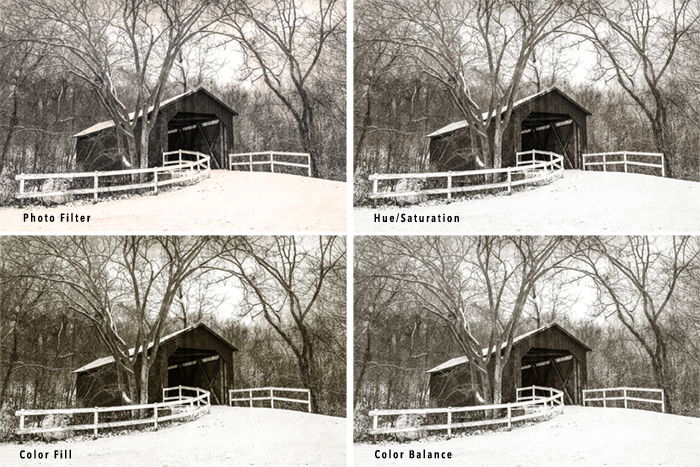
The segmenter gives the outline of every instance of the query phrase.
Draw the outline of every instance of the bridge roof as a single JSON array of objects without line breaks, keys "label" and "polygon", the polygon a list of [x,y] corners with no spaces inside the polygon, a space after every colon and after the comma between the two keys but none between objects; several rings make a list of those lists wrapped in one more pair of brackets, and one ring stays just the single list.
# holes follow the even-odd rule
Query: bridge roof
[{"label": "bridge roof", "polygon": [[[234,115],[239,115],[236,111],[213,94],[204,87],[198,87],[162,101],[160,104],[160,110],[179,101],[187,97],[198,93],[202,93],[224,107]],[[73,135],[73,137],[78,138],[91,135],[102,131],[109,128],[113,128],[115,125],[113,120],[107,120],[95,124]],[[130,112],[129,117],[130,121],[134,121],[135,112]],[[148,111],[148,115],[155,109],[152,105]]]},{"label": "bridge roof", "polygon": [[[589,111],[579,104],[572,98],[556,87],[552,87],[531,95],[517,101],[513,105],[513,110],[514,110],[527,104],[534,100],[551,93],[557,93],[588,116],[593,115]],[[466,120],[463,120],[451,123],[425,136],[427,138],[431,138],[440,136],[451,133],[461,128],[465,128],[469,125]],[[485,122],[488,118],[488,112],[482,113],[482,118]],[[500,112],[502,113],[506,112],[507,108],[503,107]]]},{"label": "bridge roof", "polygon": [[[556,328],[582,347],[587,351],[591,351],[592,349],[556,322],[553,322],[546,325],[520,335],[513,339],[513,346],[522,341],[534,335],[545,331],[552,328]],[[431,374],[441,372],[445,370],[468,362],[468,358],[465,356],[460,356],[446,361],[426,371],[426,372]],[[486,357],[489,353],[489,348],[487,347],[482,349],[482,356]],[[504,342],[501,345],[501,350],[505,349],[508,343]]]},{"label": "bridge roof", "polygon": [[[203,328],[234,351],[239,350],[227,340],[204,323],[200,322],[162,337],[159,342],[159,345],[161,345],[176,338],[176,337],[189,332],[197,328]],[[112,356],[107,356],[95,360],[73,371],[76,374],[83,373],[115,362],[115,358]],[[131,348],[128,355],[133,356],[136,348]],[[154,343],[152,341],[148,346],[149,351],[153,347]],[[139,353],[143,350],[139,349]]]}]

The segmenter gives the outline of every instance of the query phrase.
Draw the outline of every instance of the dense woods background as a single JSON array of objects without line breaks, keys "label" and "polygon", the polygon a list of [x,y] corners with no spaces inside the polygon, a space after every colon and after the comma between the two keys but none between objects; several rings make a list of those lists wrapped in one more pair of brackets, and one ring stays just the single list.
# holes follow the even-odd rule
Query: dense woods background
[{"label": "dense woods background", "polygon": [[[7,237],[0,241],[0,412],[5,430],[16,424],[15,410],[22,408],[53,408],[73,405],[75,384],[71,371],[97,358],[117,354],[121,358],[132,348],[201,321],[223,335],[240,350],[234,356],[234,385],[239,388],[264,386],[305,387],[312,389],[314,412],[345,416],[346,379],[345,244],[341,237],[235,237],[225,238],[183,237]],[[138,400],[141,383],[136,373],[134,394],[124,381],[124,396]]]},{"label": "dense woods background", "polygon": [[[359,237],[355,245],[354,344],[354,373],[355,431],[361,434],[368,426],[368,409],[427,407],[430,403],[427,370],[447,360],[500,343],[555,320],[593,349],[588,355],[588,388],[621,387],[664,387],[673,413],[700,417],[700,347],[700,312],[697,304],[700,288],[700,242],[699,238],[597,237],[576,238],[530,237]],[[491,399],[489,381],[484,381],[482,395],[487,403]],[[476,366],[487,368],[482,360]]]},{"label": "dense woods background", "polygon": [[[247,2],[146,1],[133,3],[133,13],[126,6],[130,2],[67,0],[48,2],[44,0],[3,0],[0,4],[0,181],[4,199],[12,191],[14,174],[36,172],[63,172],[72,168],[72,134],[100,121],[124,119],[124,114],[203,85],[240,113],[234,123],[236,152],[267,150],[295,151],[308,150],[313,152],[317,177],[341,180],[345,178],[345,17],[343,2],[328,0],[313,5],[293,0],[258,0]],[[138,141],[132,141],[137,147],[125,146],[125,151],[138,151]],[[269,35],[260,32],[265,24]]]},{"label": "dense woods background", "polygon": [[665,152],[670,163],[669,172],[675,178],[700,180],[700,89],[696,58],[700,49],[700,6],[696,0],[653,3],[635,0],[568,2],[541,2],[422,0],[361,0],[356,3],[355,23],[354,166],[356,173],[356,192],[361,193],[368,173],[416,172],[427,168],[427,134],[451,122],[512,105],[513,101],[556,85],[594,114],[588,120],[588,152],[626,150]]}]

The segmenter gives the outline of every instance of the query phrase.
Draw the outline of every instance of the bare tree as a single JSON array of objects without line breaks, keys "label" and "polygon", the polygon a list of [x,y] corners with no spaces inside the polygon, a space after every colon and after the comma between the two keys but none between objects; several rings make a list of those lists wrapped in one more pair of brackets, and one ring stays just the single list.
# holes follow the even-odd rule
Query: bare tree
[{"label": "bare tree", "polygon": [[598,65],[603,75],[613,77],[646,117],[651,127],[655,149],[665,155],[666,173],[672,177],[675,158],[675,151],[669,119],[672,103],[668,82],[671,67],[679,58],[680,44],[691,34],[697,34],[696,27],[700,19],[700,10],[694,0],[681,0],[663,3],[652,3],[645,0],[598,0],[584,3],[587,13],[579,17],[576,22],[582,28],[577,33],[589,40],[595,46],[598,56]]},{"label": "bare tree", "polygon": [[583,267],[577,269],[592,279],[598,289],[599,314],[614,317],[621,323],[640,345],[650,362],[655,383],[666,392],[668,411],[674,411],[674,393],[669,356],[670,334],[671,330],[668,321],[682,279],[693,268],[697,268],[697,262],[700,257],[700,249],[693,247],[689,237],[658,238],[654,239],[647,237],[609,238],[587,237],[576,255]]},{"label": "bare tree", "polygon": [[[118,144],[125,166],[148,167],[149,136],[155,125],[172,69],[183,47],[194,38],[207,33],[217,21],[209,2],[164,0],[106,0],[99,2],[84,0],[69,0],[61,3],[48,0],[15,0],[5,8],[19,24],[32,23],[37,31],[30,35],[18,33],[16,42],[30,42],[47,45],[54,49],[56,56],[67,70],[90,85],[115,124]],[[222,12],[227,13],[229,8],[227,2],[220,2]]]},{"label": "bare tree", "polygon": [[165,324],[180,287],[185,280],[202,271],[209,260],[201,254],[208,241],[207,237],[37,237],[22,243],[25,254],[15,258],[19,261],[28,261],[36,267],[21,276],[39,279],[52,286],[68,310],[87,320],[114,357],[118,384],[123,400],[128,403],[147,403],[149,372],[158,355],[158,348]]},{"label": "bare tree", "polygon": [[[250,315],[254,318],[261,316],[283,340],[286,348],[292,352],[297,361],[299,377],[304,387],[310,389],[313,410],[318,410],[318,390],[322,384],[323,372],[318,366],[318,357],[315,352],[318,341],[314,330],[321,301],[334,275],[344,286],[345,250],[342,240],[336,237],[303,238],[299,239],[294,237],[254,238],[241,237],[231,241],[225,240],[222,257],[227,263],[221,268],[240,280],[246,292]],[[332,293],[344,293],[344,289]]]},{"label": "bare tree", "polygon": [[420,69],[446,89],[465,120],[475,149],[484,155],[483,165],[495,168],[501,167],[503,135],[508,125],[527,65],[535,49],[545,38],[558,31],[579,13],[575,10],[570,10],[566,1],[552,1],[469,0],[465,1],[449,0],[388,0],[385,15],[403,20],[386,40],[399,44],[411,51],[414,61]]},{"label": "bare tree", "polygon": [[559,248],[563,240],[557,237],[544,238],[524,237],[481,237],[477,238],[447,237],[391,237],[377,241],[377,247],[382,249],[381,262],[391,264],[387,270],[371,273],[376,277],[384,277],[408,285],[403,289],[404,303],[438,319],[449,329],[450,336],[467,358],[471,386],[478,401],[482,403],[500,403],[502,394],[502,372],[512,349],[512,344],[533,287],[542,277],[558,268],[568,257]]},{"label": "bare tree", "polygon": [[261,79],[290,113],[296,122],[301,146],[303,150],[311,155],[311,167],[313,176],[319,176],[318,162],[321,135],[314,119],[318,103],[311,91],[311,84],[316,77],[333,39],[341,35],[345,21],[343,2],[336,0],[320,0],[316,2],[303,2],[299,0],[254,0],[240,4],[235,14],[231,14],[223,21],[225,34],[241,44],[246,55],[246,65],[253,79]]}]

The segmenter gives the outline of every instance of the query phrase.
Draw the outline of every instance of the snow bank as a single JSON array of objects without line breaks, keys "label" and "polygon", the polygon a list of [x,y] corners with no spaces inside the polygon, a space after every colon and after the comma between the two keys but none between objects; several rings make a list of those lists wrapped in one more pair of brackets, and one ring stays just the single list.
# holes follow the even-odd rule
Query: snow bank
[{"label": "snow bank", "polygon": [[[369,444],[356,444],[354,450],[355,465],[403,465],[427,465],[426,460],[408,460],[408,450],[432,452],[451,452],[451,459],[441,459],[438,465],[503,466],[655,466],[661,465],[676,466],[698,465],[700,458],[700,419],[632,409],[565,406],[564,413],[550,420],[516,428],[511,431],[489,432],[484,434],[427,442]],[[375,458],[376,451],[387,453],[390,449],[395,453],[404,452],[403,459],[379,460]]]},{"label": "snow bank", "polygon": [[[140,432],[82,441],[51,443],[0,444],[0,463],[4,466],[25,465],[114,466],[124,467],[139,466],[190,466],[287,465],[344,466],[346,461],[345,437],[346,427],[345,419],[294,411],[274,409],[214,406],[211,413],[193,421],[163,428],[158,431]],[[19,455],[20,449],[48,451],[53,454],[54,449],[71,449],[73,459],[64,461],[36,461],[20,460]]]},{"label": "snow bank", "polygon": [[[590,172],[567,170],[562,178],[548,185],[532,187],[508,196],[504,193],[445,204],[421,205],[408,208],[355,208],[354,213],[355,233],[412,233],[419,232],[433,234],[460,233],[487,234],[491,233],[534,234],[573,234],[692,233],[700,230],[700,183],[637,174]],[[387,215],[408,214],[459,216],[460,223],[377,223],[373,220],[376,213]]]},{"label": "snow bank", "polygon": [[[156,196],[150,193],[92,204],[87,200],[54,207],[0,208],[0,225],[3,231],[40,233],[45,232],[84,232],[107,231],[114,232],[135,231],[144,232],[211,233],[290,231],[345,231],[346,183],[291,175],[256,172],[236,172],[217,170],[211,172],[211,176],[193,185],[162,192]],[[58,219],[61,213],[73,213],[90,216],[89,223],[25,223],[22,218],[25,211],[39,215],[52,214]]]}]

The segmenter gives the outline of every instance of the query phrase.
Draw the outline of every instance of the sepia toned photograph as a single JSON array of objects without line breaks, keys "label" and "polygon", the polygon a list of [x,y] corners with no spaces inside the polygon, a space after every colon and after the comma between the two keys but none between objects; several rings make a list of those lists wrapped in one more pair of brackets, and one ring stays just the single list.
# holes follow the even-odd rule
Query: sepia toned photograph
[{"label": "sepia toned photograph", "polygon": [[243,1],[1,0],[0,13],[0,226],[7,232],[165,232],[212,233],[288,231],[342,232],[345,227],[346,173],[345,134],[346,66],[345,4],[341,1],[257,0]]},{"label": "sepia toned photograph", "polygon": [[248,237],[96,237],[5,237],[0,239],[0,462],[3,466],[32,464],[45,465],[107,466],[178,465],[311,465],[344,466],[346,462],[346,243],[344,237],[290,236]]},{"label": "sepia toned photograph", "polygon": [[695,465],[700,455],[699,337],[700,327],[700,237],[518,237],[376,236],[356,238],[354,288],[354,465],[459,465],[492,466]]},{"label": "sepia toned photograph", "polygon": [[554,1],[358,0],[355,4],[354,75],[354,222],[357,233],[448,233],[571,234],[692,233],[700,230],[700,204],[690,200],[700,199],[700,145],[698,64],[700,7],[696,1],[651,2],[634,0]]}]

